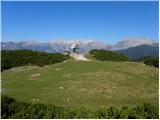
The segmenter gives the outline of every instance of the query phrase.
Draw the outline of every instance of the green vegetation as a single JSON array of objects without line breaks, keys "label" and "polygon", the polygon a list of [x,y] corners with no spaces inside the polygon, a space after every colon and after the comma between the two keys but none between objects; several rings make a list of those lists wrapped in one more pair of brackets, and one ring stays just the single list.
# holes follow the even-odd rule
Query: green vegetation
[{"label": "green vegetation", "polygon": [[102,50],[98,50],[94,49],[96,50],[92,50],[89,52],[91,56],[97,59],[97,60],[104,61],[128,61],[129,59],[125,56],[122,54],[117,53],[112,51]]},{"label": "green vegetation", "polygon": [[149,103],[154,105],[158,105],[158,69],[149,66],[145,66],[140,63],[125,62],[97,61],[78,61],[66,60],[68,61],[50,65],[44,65],[44,67],[28,66],[23,66],[8,70],[2,71],[2,93],[19,101],[34,103],[38,103],[51,104],[58,106],[71,107],[78,107],[85,106],[89,108],[97,109],[99,107],[113,107],[132,106],[145,103]]},{"label": "green vegetation", "polygon": [[153,57],[147,56],[149,57],[144,57],[137,59],[133,60],[135,61],[144,62],[144,64],[151,66],[158,67],[159,69],[159,58],[157,57]]},{"label": "green vegetation", "polygon": [[155,46],[145,45],[141,45],[139,46],[133,47],[126,49],[119,50],[116,52],[121,53],[131,59],[136,59],[147,56],[158,57],[159,55],[159,46]]},{"label": "green vegetation", "polygon": [[2,111],[1,113],[2,119],[11,119],[9,118],[16,119],[41,119],[39,118],[48,119],[58,119],[62,118],[64,119],[71,118],[69,119],[78,118],[85,118],[104,119],[114,119],[118,118],[125,119],[129,118],[132,119],[146,119],[144,118],[148,119],[152,118],[157,119],[159,118],[158,111],[158,107],[150,105],[151,104],[145,104],[139,105],[135,107],[131,108],[126,107],[126,106],[119,109],[113,107],[107,108],[100,108],[96,110],[92,110],[85,107],[79,108],[71,108],[57,107],[52,105],[38,104],[34,104],[22,102],[17,102],[15,99],[4,96],[2,96],[2,103],[1,108],[2,106]]},{"label": "green vegetation", "polygon": [[[94,50],[90,52],[91,56],[103,61],[94,60],[90,61],[75,61],[64,55],[56,53],[57,54],[51,54],[21,50],[19,51],[2,51],[2,66],[4,71],[2,73],[2,111],[2,118],[40,118],[89,118],[158,118],[158,70],[153,67],[147,66],[141,63],[127,62],[128,59],[122,55],[101,50],[100,51]],[[104,51],[104,59],[101,59],[101,55]],[[120,61],[122,62],[115,62]],[[56,63],[58,64],[51,64]]]},{"label": "green vegetation", "polygon": [[58,53],[53,54],[49,53],[39,52],[34,52],[30,50],[17,50],[13,51],[1,51],[1,69],[2,71],[6,69],[9,69],[13,67],[21,66],[30,64],[35,65],[41,66],[42,67],[43,65],[52,64],[59,62],[61,62],[69,58],[69,56]]}]

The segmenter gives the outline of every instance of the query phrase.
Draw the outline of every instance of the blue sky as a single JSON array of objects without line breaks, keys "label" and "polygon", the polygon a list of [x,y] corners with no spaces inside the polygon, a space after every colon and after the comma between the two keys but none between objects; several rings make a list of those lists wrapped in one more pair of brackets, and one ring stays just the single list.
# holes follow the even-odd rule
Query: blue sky
[{"label": "blue sky", "polygon": [[2,2],[2,41],[13,41],[36,40],[42,42],[46,42],[50,40],[59,39],[69,40],[76,39],[87,39],[98,40],[103,41],[110,44],[113,44],[119,41],[125,37],[133,37],[150,38],[154,40],[154,41],[158,41],[158,1],[128,2],[113,2],[109,1],[103,2],[89,2],[85,1],[77,2],[56,2],[52,1],[44,2],[32,2],[34,1],[26,2],[22,1],[20,2]]}]

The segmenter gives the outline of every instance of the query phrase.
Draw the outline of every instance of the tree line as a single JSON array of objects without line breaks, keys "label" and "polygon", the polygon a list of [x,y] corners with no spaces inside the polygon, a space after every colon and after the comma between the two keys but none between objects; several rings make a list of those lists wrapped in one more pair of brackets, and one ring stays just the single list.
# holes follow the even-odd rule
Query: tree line
[{"label": "tree line", "polygon": [[28,50],[2,50],[1,53],[1,69],[2,71],[6,69],[11,69],[9,68],[16,67],[30,64],[33,65],[37,65],[42,67],[44,65],[53,64],[59,62],[61,62],[69,58],[69,55],[64,55],[60,53],[50,53],[40,52]]},{"label": "tree line", "polygon": [[39,118],[46,119],[54,119],[54,118],[58,119],[62,118],[65,119],[69,118],[70,119],[76,118],[77,119],[83,118],[88,119],[86,118],[95,119],[119,119],[117,118],[126,119],[150,119],[150,118],[154,119],[158,119],[159,117],[158,107],[154,106],[150,104],[145,103],[141,105],[135,106],[137,107],[130,108],[126,106],[123,107],[118,109],[114,107],[104,108],[100,108],[96,110],[92,110],[85,107],[77,108],[71,108],[59,107],[52,105],[41,104],[37,103],[37,104],[21,102],[17,102],[15,99],[2,95],[1,100],[1,115],[2,119],[41,119]]}]

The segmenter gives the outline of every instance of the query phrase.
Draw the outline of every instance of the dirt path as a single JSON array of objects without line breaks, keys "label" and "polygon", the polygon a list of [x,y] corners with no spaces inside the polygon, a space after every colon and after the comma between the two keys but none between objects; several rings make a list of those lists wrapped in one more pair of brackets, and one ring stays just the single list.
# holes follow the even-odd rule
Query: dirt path
[{"label": "dirt path", "polygon": [[72,53],[69,55],[75,59],[75,60],[86,61],[90,61],[90,60],[86,58],[83,54]]}]

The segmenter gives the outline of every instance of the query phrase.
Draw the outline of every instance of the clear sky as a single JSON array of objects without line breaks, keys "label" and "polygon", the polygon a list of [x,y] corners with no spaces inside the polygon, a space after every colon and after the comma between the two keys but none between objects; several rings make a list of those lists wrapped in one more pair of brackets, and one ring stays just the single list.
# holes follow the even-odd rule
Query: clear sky
[{"label": "clear sky", "polygon": [[119,41],[125,37],[135,37],[150,38],[154,40],[154,41],[158,41],[158,1],[134,2],[114,2],[109,1],[103,2],[89,2],[85,1],[77,2],[58,2],[54,1],[42,2],[32,2],[34,1],[26,2],[22,1],[20,2],[2,2],[2,41],[13,41],[36,40],[42,42],[46,42],[50,40],[59,39],[69,40],[74,39],[85,39],[98,40],[106,42],[106,43],[113,44]]}]

